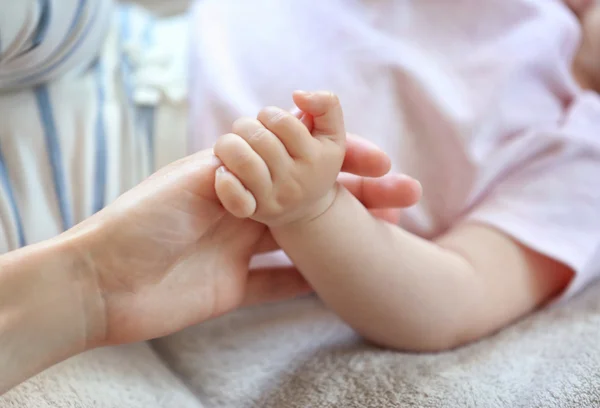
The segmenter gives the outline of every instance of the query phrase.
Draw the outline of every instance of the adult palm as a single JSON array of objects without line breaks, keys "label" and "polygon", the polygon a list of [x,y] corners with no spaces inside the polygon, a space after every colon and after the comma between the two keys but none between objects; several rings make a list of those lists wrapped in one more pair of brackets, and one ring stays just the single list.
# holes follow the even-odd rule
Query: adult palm
[{"label": "adult palm", "polygon": [[[215,195],[214,186],[215,171],[221,163],[207,150],[185,158],[164,168],[118,199],[111,205],[70,232],[71,241],[88,267],[92,293],[87,297],[96,299],[88,324],[88,347],[145,340],[169,334],[192,324],[218,316],[242,305],[272,301],[292,297],[310,290],[303,278],[293,270],[286,272],[264,270],[248,273],[250,258],[259,251],[273,248],[268,230],[261,224],[248,219],[238,219],[225,212]],[[419,197],[418,183],[406,177],[390,175],[382,178],[344,178],[343,183],[369,207],[399,207],[413,204]],[[389,160],[382,152],[356,138],[350,137],[344,170],[363,176],[381,176],[389,171]]]}]

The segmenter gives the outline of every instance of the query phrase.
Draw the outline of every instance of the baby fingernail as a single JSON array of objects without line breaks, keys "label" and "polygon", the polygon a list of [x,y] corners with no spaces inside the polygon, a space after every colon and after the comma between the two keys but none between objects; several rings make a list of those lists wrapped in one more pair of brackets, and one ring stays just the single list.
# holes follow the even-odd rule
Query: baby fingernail
[{"label": "baby fingernail", "polygon": [[311,93],[303,90],[298,90],[294,92],[296,93],[294,94],[302,96],[307,97],[311,96]]},{"label": "baby fingernail", "polygon": [[220,159],[216,156],[213,153],[208,159],[208,164],[215,166],[222,165],[222,163]]}]

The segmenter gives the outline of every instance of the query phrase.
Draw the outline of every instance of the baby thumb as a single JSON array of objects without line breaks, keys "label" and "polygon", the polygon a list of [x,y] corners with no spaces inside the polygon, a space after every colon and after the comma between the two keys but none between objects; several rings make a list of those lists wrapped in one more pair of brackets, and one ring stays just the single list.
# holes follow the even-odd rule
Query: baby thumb
[{"label": "baby thumb", "polygon": [[311,116],[313,124],[312,135],[316,138],[326,138],[331,140],[340,145],[344,145],[346,135],[342,109],[338,97],[330,92],[321,91],[315,92],[296,91],[293,95],[293,99],[297,107],[303,112]]},{"label": "baby thumb", "polygon": [[294,116],[302,122],[302,123],[309,131],[312,135],[313,127],[314,129],[313,122],[313,117],[310,115],[302,111],[298,108],[297,107],[293,107],[290,111]]}]

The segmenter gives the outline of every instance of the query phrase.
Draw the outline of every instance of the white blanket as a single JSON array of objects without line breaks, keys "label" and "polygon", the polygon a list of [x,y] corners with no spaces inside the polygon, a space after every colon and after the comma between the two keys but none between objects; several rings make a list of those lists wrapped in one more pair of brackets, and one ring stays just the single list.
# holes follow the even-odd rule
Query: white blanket
[{"label": "white blanket", "polygon": [[[246,319],[248,314],[259,315],[255,309],[224,317],[229,325],[207,323],[155,342],[155,347],[163,361],[145,344],[101,349],[79,356],[61,364],[0,397],[0,407],[133,407],[397,407],[600,407],[600,284],[565,305],[544,310],[485,340],[461,349],[436,355],[416,355],[384,351],[362,343],[352,332],[314,301],[306,299],[265,309],[263,321],[273,319],[282,330],[267,340],[259,342],[261,318]],[[217,327],[236,331],[235,338],[215,344],[210,340],[223,334],[215,331]],[[275,317],[285,315],[292,308],[297,311],[295,319],[284,326]],[[295,356],[291,365],[282,365],[279,355]]]}]

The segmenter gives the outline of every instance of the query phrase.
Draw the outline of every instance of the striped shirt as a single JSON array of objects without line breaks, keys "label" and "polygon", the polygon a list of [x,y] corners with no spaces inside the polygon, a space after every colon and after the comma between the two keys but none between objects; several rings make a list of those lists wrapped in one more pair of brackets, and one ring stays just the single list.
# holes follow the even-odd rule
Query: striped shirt
[{"label": "striped shirt", "polygon": [[0,89],[21,88],[40,84],[69,73],[76,73],[81,71],[97,56],[107,31],[113,5],[111,0],[63,0],[59,2],[48,0],[0,0],[2,11],[0,18]]},{"label": "striped shirt", "polygon": [[187,104],[185,90],[186,18],[158,19],[138,7],[113,4],[112,0],[0,0],[0,157],[0,253],[53,237],[93,214],[138,183],[154,169],[183,155],[186,149]]}]

